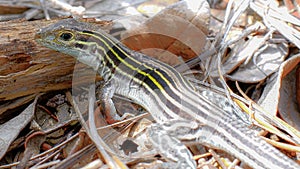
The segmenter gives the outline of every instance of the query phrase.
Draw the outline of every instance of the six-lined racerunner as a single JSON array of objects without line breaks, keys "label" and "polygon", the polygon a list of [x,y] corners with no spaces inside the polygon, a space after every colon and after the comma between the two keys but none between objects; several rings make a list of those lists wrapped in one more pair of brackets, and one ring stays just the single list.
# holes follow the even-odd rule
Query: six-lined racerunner
[{"label": "six-lined racerunner", "polygon": [[[204,95],[194,90],[193,86],[179,73],[175,69],[168,65],[140,53],[130,50],[115,39],[94,25],[77,21],[74,19],[66,19],[41,30],[36,36],[37,42],[45,46],[60,52],[68,54],[91,67],[95,70],[102,76],[106,83],[104,87],[109,91],[106,96],[106,102],[111,103],[112,93],[115,93],[128,98],[140,105],[151,114],[156,123],[152,124],[147,131],[154,146],[162,155],[168,159],[167,167],[174,168],[196,168],[196,164],[190,152],[179,140],[192,140],[208,146],[223,150],[233,155],[253,168],[262,169],[293,169],[300,168],[300,166],[276,149],[257,136],[254,129],[249,128],[249,124],[244,121],[232,111],[241,111],[228,106],[228,110],[213,103]],[[110,104],[108,108],[114,113],[114,105]]]}]

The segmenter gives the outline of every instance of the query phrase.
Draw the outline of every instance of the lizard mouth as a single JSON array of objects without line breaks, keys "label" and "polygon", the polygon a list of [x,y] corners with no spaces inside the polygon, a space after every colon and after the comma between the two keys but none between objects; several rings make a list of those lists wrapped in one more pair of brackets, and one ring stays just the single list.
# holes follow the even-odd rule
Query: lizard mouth
[{"label": "lizard mouth", "polygon": [[[47,47],[50,48],[54,49],[55,45],[56,46],[58,45],[50,39],[46,37],[46,38],[42,35],[44,34],[37,33],[35,36],[35,41],[39,44]],[[52,36],[51,38],[53,38]]]},{"label": "lizard mouth", "polygon": [[47,47],[54,48],[52,47],[56,44],[55,43],[43,40],[42,38],[35,38],[35,41],[39,44]]}]

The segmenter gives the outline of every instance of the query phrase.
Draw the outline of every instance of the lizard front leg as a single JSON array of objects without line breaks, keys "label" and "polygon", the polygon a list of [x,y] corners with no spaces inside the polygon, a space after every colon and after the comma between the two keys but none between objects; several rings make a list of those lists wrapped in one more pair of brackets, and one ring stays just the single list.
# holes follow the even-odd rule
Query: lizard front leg
[{"label": "lizard front leg", "polygon": [[115,92],[115,88],[112,81],[114,80],[112,79],[97,87],[96,91],[97,95],[96,95],[100,102],[100,106],[102,111],[105,115],[105,116],[107,123],[111,124],[122,120],[128,117],[132,117],[133,115],[129,113],[125,113],[123,116],[119,116],[114,105],[112,98]]},{"label": "lizard front leg", "polygon": [[110,124],[121,120],[121,117],[117,114],[116,109],[112,100],[112,99],[115,89],[111,81],[112,80],[110,80],[101,85],[99,85],[96,90],[97,95],[96,95],[99,100],[101,109],[105,115],[106,121]]}]

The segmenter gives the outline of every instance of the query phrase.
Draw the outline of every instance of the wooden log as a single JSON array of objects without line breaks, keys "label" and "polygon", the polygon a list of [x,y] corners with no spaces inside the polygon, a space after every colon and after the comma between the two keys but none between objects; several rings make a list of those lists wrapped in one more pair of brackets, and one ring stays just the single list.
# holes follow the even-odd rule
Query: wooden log
[{"label": "wooden log", "polygon": [[[41,46],[35,42],[34,37],[37,31],[42,28],[57,21],[58,20],[44,21],[46,20],[32,21],[25,21],[17,20],[19,21],[0,22],[0,98],[1,102],[21,97],[43,92],[47,92],[53,90],[58,90],[70,88],[72,84],[72,75],[75,62],[75,59],[71,57]],[[80,78],[76,79],[78,83],[84,83],[85,79],[92,74],[85,65],[79,65],[78,68],[83,70],[78,72]],[[103,27],[108,25],[108,22],[97,22]]]}]

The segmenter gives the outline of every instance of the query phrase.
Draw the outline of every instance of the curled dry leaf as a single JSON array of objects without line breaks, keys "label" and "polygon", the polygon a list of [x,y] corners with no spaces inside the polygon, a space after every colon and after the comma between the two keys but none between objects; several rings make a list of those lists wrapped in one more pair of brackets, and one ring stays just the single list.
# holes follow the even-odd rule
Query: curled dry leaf
[{"label": "curled dry leaf", "polygon": [[34,156],[35,155],[39,154],[40,150],[40,148],[43,142],[45,142],[46,138],[46,137],[45,133],[41,132],[36,132],[32,134],[26,139],[25,146],[25,148],[24,155],[20,161],[17,168],[24,168],[28,167],[30,158]]},{"label": "curled dry leaf", "polygon": [[[300,122],[299,106],[297,103],[297,97],[296,78],[299,78],[299,75],[296,74],[298,67],[297,65],[292,65],[294,66],[292,70],[282,79],[279,98],[278,113],[279,111],[280,116],[290,124],[299,130],[300,130],[300,125],[299,120]],[[291,67],[292,69],[291,65],[290,68],[288,67],[285,68],[284,71],[288,72]],[[295,63],[299,63],[299,61],[295,61]]]},{"label": "curled dry leaf", "polygon": [[[288,51],[288,46],[286,41],[281,41],[280,43],[276,43],[276,40],[266,43],[264,38],[256,36],[246,42],[241,40],[237,46],[233,50],[233,51],[223,65],[223,69],[227,75],[234,71],[235,72],[227,76],[232,80],[248,83],[254,83],[259,82],[263,80],[276,71],[277,71],[280,65],[284,60],[287,55]],[[211,75],[218,76],[217,71],[213,71],[215,72]]]},{"label": "curled dry leaf", "polygon": [[[181,56],[185,59],[189,59],[201,53],[206,43],[206,36],[208,32],[208,24],[210,16],[209,7],[208,3],[203,0],[196,1],[186,0],[174,4],[163,10],[139,26],[122,35],[122,41],[125,45],[134,50],[140,51],[146,54],[154,57],[164,62],[174,65],[180,63],[177,56]],[[154,49],[156,50],[149,50]]]},{"label": "curled dry leaf", "polygon": [[[234,80],[247,83],[254,83],[259,82],[263,80],[273,73],[278,70],[279,67],[286,57],[288,52],[288,45],[286,41],[278,43],[274,43],[272,42],[266,43],[259,48],[258,51],[253,51],[253,44],[259,44],[263,37],[255,37],[253,41],[246,46],[242,51],[237,53],[237,57],[245,57],[246,60],[241,59],[243,64],[239,66],[238,70],[231,75],[230,76],[231,79]],[[247,55],[252,53],[254,55]]]},{"label": "curled dry leaf", "polygon": [[282,64],[278,73],[274,79],[270,82],[267,85],[261,98],[259,102],[264,109],[268,111],[274,115],[278,112],[282,118],[294,127],[300,130],[300,123],[299,125],[300,118],[299,111],[297,103],[296,80],[296,76],[297,66],[300,61],[300,55],[298,54],[289,59]]},{"label": "curled dry leaf", "polygon": [[19,134],[24,127],[32,120],[34,114],[37,101],[39,96],[37,96],[34,102],[29,105],[23,112],[14,118],[5,123],[0,125],[0,159],[4,156],[11,143],[12,143]]}]

